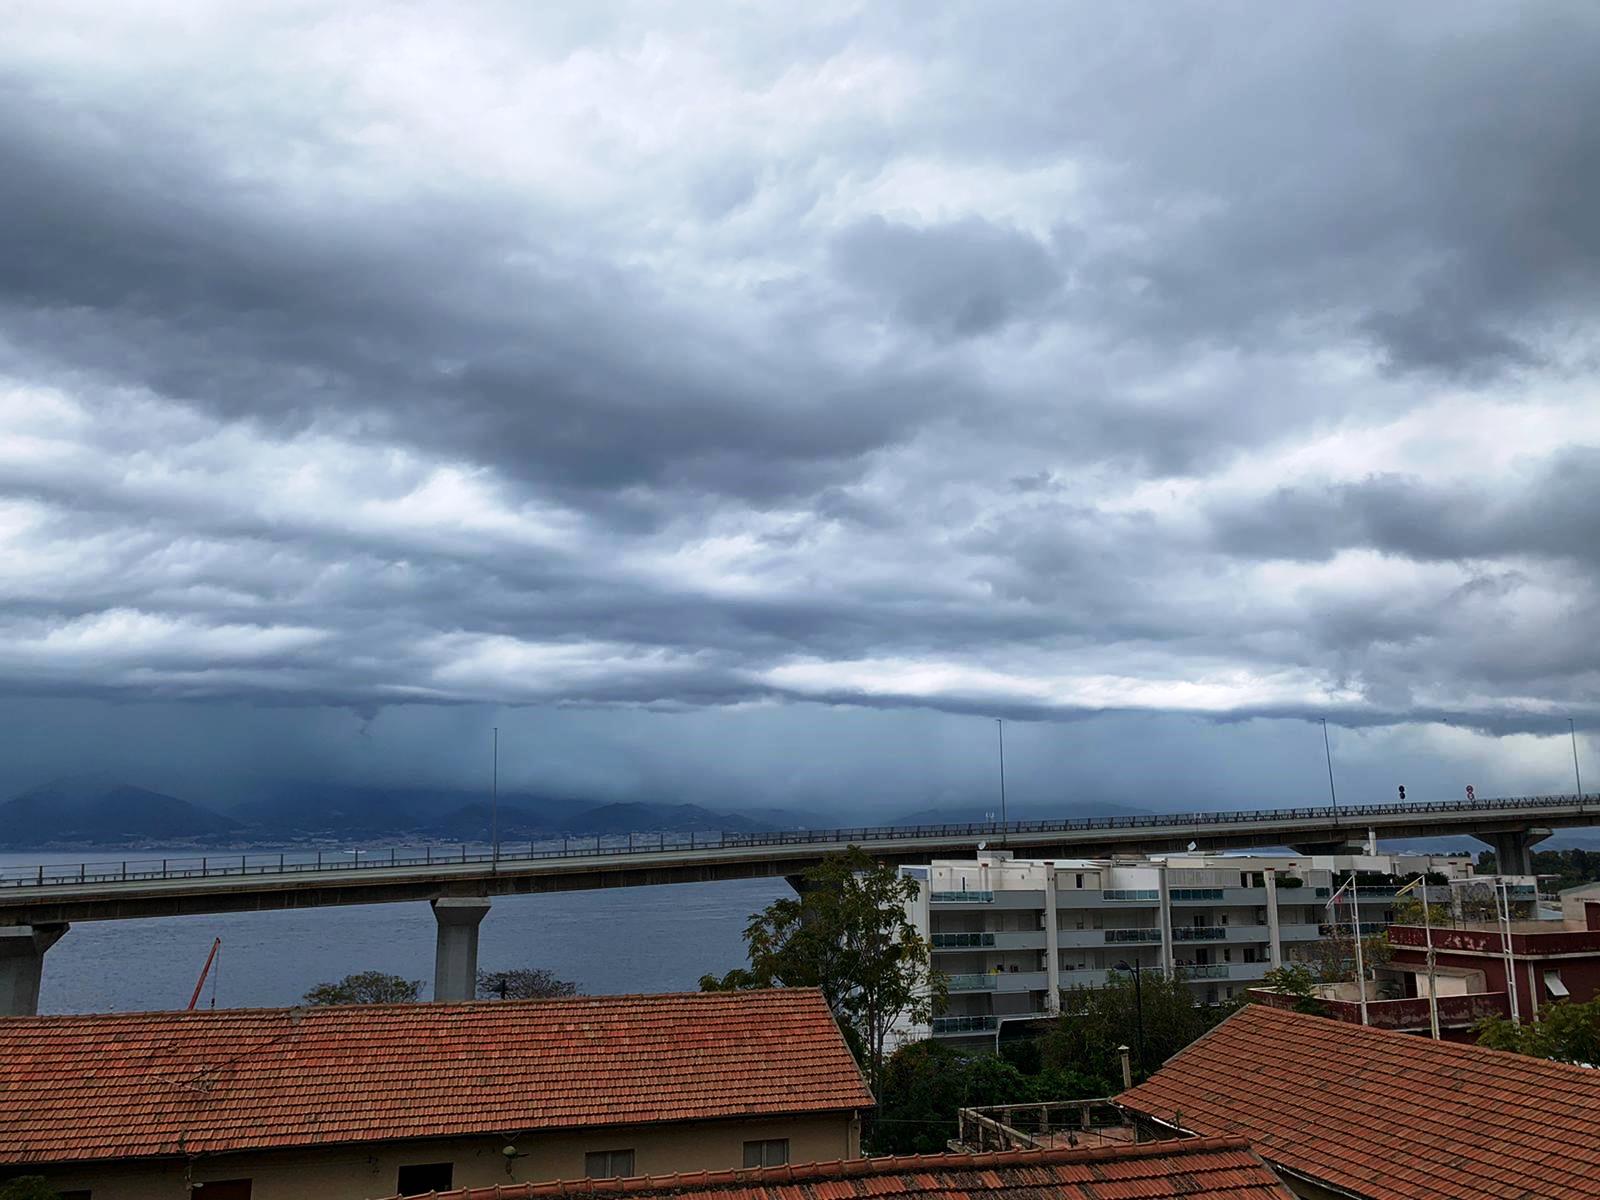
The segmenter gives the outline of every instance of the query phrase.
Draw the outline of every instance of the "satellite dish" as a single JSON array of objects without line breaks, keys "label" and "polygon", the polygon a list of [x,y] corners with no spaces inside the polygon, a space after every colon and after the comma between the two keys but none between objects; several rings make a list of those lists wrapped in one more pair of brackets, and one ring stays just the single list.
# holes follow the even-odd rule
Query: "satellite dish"
[{"label": "satellite dish", "polygon": [[987,844],[986,841],[980,841],[977,848],[981,851],[985,849]]},{"label": "satellite dish", "polygon": [[1194,852],[1197,848],[1197,844],[1193,840],[1188,843],[1187,850],[1190,852]]}]

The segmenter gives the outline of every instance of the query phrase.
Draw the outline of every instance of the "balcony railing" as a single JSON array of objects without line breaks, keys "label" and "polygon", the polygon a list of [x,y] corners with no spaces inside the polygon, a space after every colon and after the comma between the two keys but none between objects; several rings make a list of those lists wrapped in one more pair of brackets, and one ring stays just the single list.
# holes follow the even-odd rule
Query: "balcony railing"
[{"label": "balcony railing", "polygon": [[1207,979],[1228,978],[1230,974],[1230,968],[1228,964],[1177,964],[1177,969],[1187,979]]},{"label": "balcony railing", "polygon": [[946,977],[947,989],[952,992],[996,990],[999,977],[996,973],[983,973],[954,974]]},{"label": "balcony railing", "polygon": [[1175,927],[1173,931],[1174,941],[1207,941],[1226,940],[1228,930],[1224,926],[1204,926],[1202,927]]},{"label": "balcony railing", "polygon": [[1224,890],[1220,888],[1173,888],[1170,893],[1173,901],[1221,901],[1224,897]]},{"label": "balcony railing", "polygon": [[1115,901],[1155,902],[1159,900],[1159,891],[1155,889],[1103,889],[1102,894],[1104,900]]},{"label": "balcony railing", "polygon": [[1162,938],[1161,930],[1157,928],[1117,928],[1119,929],[1104,929],[1104,942],[1109,943],[1129,943],[1160,942]]},{"label": "balcony railing", "polygon": [[997,1027],[997,1018],[991,1014],[981,1016],[958,1016],[936,1017],[931,1020],[932,1034],[947,1034],[994,1031]]},{"label": "balcony railing", "polygon": [[930,892],[930,903],[991,903],[995,900],[993,890],[979,891],[959,890],[961,891],[938,891]]},{"label": "balcony railing", "polygon": [[931,946],[937,949],[995,947],[995,934],[991,932],[972,932],[970,933],[936,933],[931,935]]}]

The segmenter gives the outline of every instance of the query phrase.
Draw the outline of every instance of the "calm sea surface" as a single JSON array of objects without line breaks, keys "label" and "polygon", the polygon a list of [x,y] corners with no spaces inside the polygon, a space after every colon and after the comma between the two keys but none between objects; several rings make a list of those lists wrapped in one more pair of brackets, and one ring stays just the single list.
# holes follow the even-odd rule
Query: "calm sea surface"
[{"label": "calm sea surface", "polygon": [[[223,940],[215,986],[209,980],[199,1005],[223,1007],[274,1006],[293,1004],[314,984],[370,968],[427,981],[424,996],[431,990],[435,925],[426,902],[77,924],[47,953],[40,1003],[42,1013],[184,1008],[215,936]],[[745,963],[741,933],[750,914],[789,891],[781,878],[498,898],[481,928],[480,965],[487,969],[544,966],[588,993],[654,992],[695,989],[699,976]],[[113,853],[0,853],[0,869],[113,858]],[[163,858],[162,850],[140,850],[136,858]]]}]

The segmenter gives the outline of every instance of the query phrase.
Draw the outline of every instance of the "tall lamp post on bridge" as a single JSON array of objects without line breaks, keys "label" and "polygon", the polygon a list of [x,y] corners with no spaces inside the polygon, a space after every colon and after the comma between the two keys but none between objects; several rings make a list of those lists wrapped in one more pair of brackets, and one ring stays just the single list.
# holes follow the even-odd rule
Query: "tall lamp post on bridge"
[{"label": "tall lamp post on bridge", "polygon": [[1004,763],[1003,719],[996,719],[999,744],[999,785],[1002,820],[1001,841],[1003,846],[1008,844]]},{"label": "tall lamp post on bridge", "polygon": [[1331,757],[1331,747],[1327,727],[1327,721],[1324,716],[1321,722],[1325,745],[1325,753],[1330,789],[1330,796],[1336,822],[1338,819],[1338,808]]},{"label": "tall lamp post on bridge", "polygon": [[1574,763],[1575,781],[1578,799],[1581,804],[1583,800],[1583,792],[1579,767],[1578,751],[1575,732],[1575,723],[1573,718],[1569,717],[1569,733],[1571,737],[1572,749]]}]

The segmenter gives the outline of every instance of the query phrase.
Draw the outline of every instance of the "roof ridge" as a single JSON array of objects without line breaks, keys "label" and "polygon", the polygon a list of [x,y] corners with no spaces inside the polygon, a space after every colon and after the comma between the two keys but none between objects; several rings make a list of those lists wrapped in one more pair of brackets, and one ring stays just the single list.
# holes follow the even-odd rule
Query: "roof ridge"
[{"label": "roof ridge", "polygon": [[[665,1190],[688,1191],[726,1187],[808,1183],[839,1179],[869,1177],[939,1169],[964,1172],[1012,1166],[1102,1162],[1213,1153],[1230,1150],[1243,1151],[1262,1162],[1245,1136],[1216,1135],[1206,1137],[1162,1139],[1150,1142],[1084,1147],[1029,1148],[975,1153],[942,1152],[821,1161],[756,1168],[734,1168],[607,1179],[571,1178],[516,1184],[494,1194],[520,1200],[548,1196],[590,1195],[600,1191],[618,1195]],[[438,1194],[440,1200],[478,1197],[479,1189],[464,1188]]]},{"label": "roof ridge", "polygon": [[821,988],[810,986],[783,986],[729,992],[693,991],[645,993],[612,993],[519,999],[478,999],[440,1003],[421,1001],[313,1005],[257,1006],[199,1010],[162,1009],[22,1015],[0,1015],[0,1023],[34,1023],[103,1022],[156,1018],[200,1022],[242,1017],[279,1015],[299,1011],[308,1014],[323,1014],[356,1010],[363,1012],[455,1012],[480,1009],[506,1011],[535,1006],[603,1004],[670,1001],[731,1002],[745,1003],[779,997],[821,996]]}]

